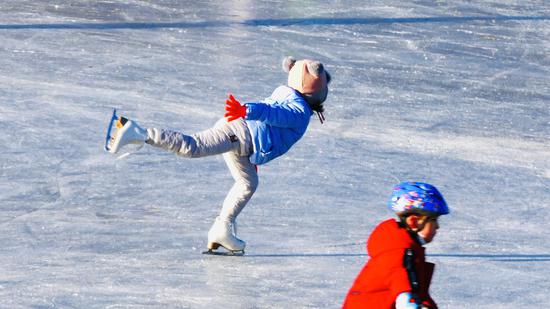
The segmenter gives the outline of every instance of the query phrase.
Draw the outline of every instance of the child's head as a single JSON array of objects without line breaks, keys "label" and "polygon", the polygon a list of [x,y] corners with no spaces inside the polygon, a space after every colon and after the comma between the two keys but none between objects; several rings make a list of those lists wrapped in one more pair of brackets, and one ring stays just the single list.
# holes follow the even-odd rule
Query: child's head
[{"label": "child's head", "polygon": [[297,61],[297,60],[291,57],[286,57],[283,61],[283,70],[288,73],[288,86],[296,90],[302,94],[314,111],[323,112],[323,103],[326,99],[328,94],[328,85],[330,82],[331,76],[325,69],[322,63],[318,61],[306,59]]},{"label": "child's head", "polygon": [[408,229],[420,236],[427,244],[432,241],[439,226],[437,220],[440,215],[444,215],[449,213],[448,207],[443,197],[436,187],[427,183],[417,182],[403,182],[393,187],[393,192],[388,203],[388,207],[397,214],[401,221],[406,225]]}]

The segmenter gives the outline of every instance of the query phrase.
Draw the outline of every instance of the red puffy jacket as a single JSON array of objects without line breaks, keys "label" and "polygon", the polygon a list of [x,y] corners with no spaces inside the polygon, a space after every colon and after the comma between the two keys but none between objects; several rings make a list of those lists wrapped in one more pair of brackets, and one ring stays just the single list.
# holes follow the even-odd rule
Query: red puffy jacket
[{"label": "red puffy jacket", "polygon": [[[395,308],[396,297],[403,292],[410,292],[418,297],[423,304],[429,308],[438,308],[431,298],[428,291],[435,264],[426,262],[424,249],[417,240],[412,237],[402,224],[391,218],[378,225],[372,233],[367,242],[367,250],[370,258],[357,277],[348,293],[343,306],[344,309],[361,308]],[[409,261],[410,269],[406,267],[407,256],[413,256]]]}]

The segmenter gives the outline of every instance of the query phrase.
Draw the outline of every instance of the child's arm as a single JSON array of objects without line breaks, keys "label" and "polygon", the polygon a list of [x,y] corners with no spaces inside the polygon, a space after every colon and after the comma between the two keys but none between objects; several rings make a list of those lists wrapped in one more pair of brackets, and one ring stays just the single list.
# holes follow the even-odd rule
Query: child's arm
[{"label": "child's arm", "polygon": [[[421,291],[420,283],[426,288],[426,292],[433,272],[433,264],[429,263],[424,263],[423,273],[418,273],[419,270],[416,267],[416,258],[413,249],[409,248],[404,250],[404,252],[400,250],[402,255],[402,264],[392,272],[393,276],[392,289],[394,293],[399,293],[395,299],[395,304],[397,309],[424,309],[437,308],[437,306],[428,294],[424,295]],[[404,269],[407,277],[402,273]],[[423,299],[420,297],[428,297],[428,299]]]},{"label": "child's arm", "polygon": [[309,121],[310,115],[308,111],[304,110],[304,106],[297,104],[275,105],[263,103],[248,103],[244,105],[247,107],[247,113],[246,120],[258,120],[277,127],[283,127],[288,128],[300,126],[305,122]]},{"label": "child's arm", "polygon": [[306,109],[305,105],[291,103],[283,105],[278,105],[262,103],[246,103],[244,106],[231,95],[229,97],[226,101],[226,112],[224,116],[230,121],[243,117],[248,120],[256,120],[264,122],[274,126],[288,128],[301,126],[305,122],[309,122],[310,111]]},{"label": "child's arm", "polygon": [[[412,278],[407,267],[407,261],[406,250],[402,249],[397,249],[395,250],[387,251],[378,258],[382,262],[379,266],[387,270],[387,285],[391,293],[392,297],[395,301],[397,306],[398,300],[404,305],[407,294],[403,294],[408,292],[409,299],[414,299],[414,285],[410,280],[417,280]],[[413,306],[412,306],[409,308],[418,308]],[[405,309],[410,307],[401,307]],[[413,302],[412,305],[416,305]]]}]

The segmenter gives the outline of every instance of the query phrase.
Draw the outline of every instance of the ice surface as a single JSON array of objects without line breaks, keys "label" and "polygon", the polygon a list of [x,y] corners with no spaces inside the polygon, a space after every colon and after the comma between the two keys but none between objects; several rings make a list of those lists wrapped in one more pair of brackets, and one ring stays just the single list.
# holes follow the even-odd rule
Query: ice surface
[{"label": "ice surface", "polygon": [[[428,245],[429,260],[438,264],[431,292],[441,308],[550,308],[550,238],[548,234],[550,209],[550,6],[547,1],[329,1],[24,1],[6,0],[0,3],[0,240],[0,308],[338,308],[366,259],[364,242],[377,223],[391,215],[384,205],[393,184],[402,180],[423,180],[440,187],[453,212],[443,220],[435,243]],[[279,62],[287,55],[321,59],[333,76],[324,125],[313,119],[308,133],[287,155],[260,168],[260,188],[239,219],[239,235],[249,243],[244,257],[203,256],[207,232],[232,181],[221,157],[187,160],[147,147],[121,161],[102,151],[105,130],[113,107],[144,125],[176,129],[190,133],[210,127],[222,114],[226,93],[231,92],[243,102],[262,99],[286,79]]]}]

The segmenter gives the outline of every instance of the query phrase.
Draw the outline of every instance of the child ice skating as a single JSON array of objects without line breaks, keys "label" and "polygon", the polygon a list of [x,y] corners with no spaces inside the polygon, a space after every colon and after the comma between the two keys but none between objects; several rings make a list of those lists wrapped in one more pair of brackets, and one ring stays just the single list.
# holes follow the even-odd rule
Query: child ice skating
[{"label": "child ice skating", "polygon": [[374,230],[367,241],[367,249],[369,256],[369,260],[357,277],[348,293],[343,306],[344,309],[361,308],[395,308],[399,309],[438,308],[429,294],[429,287],[434,268],[434,264],[425,261],[425,254],[423,245],[432,241],[438,228],[438,216],[450,213],[442,194],[432,185],[419,182],[403,182],[394,187],[393,192],[387,206],[398,215],[399,220],[390,219],[382,222]]},{"label": "child ice skating", "polygon": [[226,102],[226,114],[211,128],[192,135],[188,135],[167,129],[143,128],[134,121],[121,117],[116,120],[116,132],[105,148],[112,153],[116,153],[124,146],[130,144],[148,144],[177,154],[183,157],[194,158],[222,154],[235,182],[223,202],[221,211],[208,232],[208,252],[213,253],[221,246],[225,248],[231,253],[244,254],[245,242],[237,237],[235,230],[236,219],[258,187],[258,175],[256,166],[264,164],[286,153],[305,133],[313,112],[317,112],[322,122],[324,109],[323,104],[328,94],[328,85],[331,78],[321,62],[306,59],[298,61],[291,57],[286,57],[283,62],[283,68],[288,74],[287,86],[278,86],[269,97],[261,101],[242,104],[230,94]]}]

